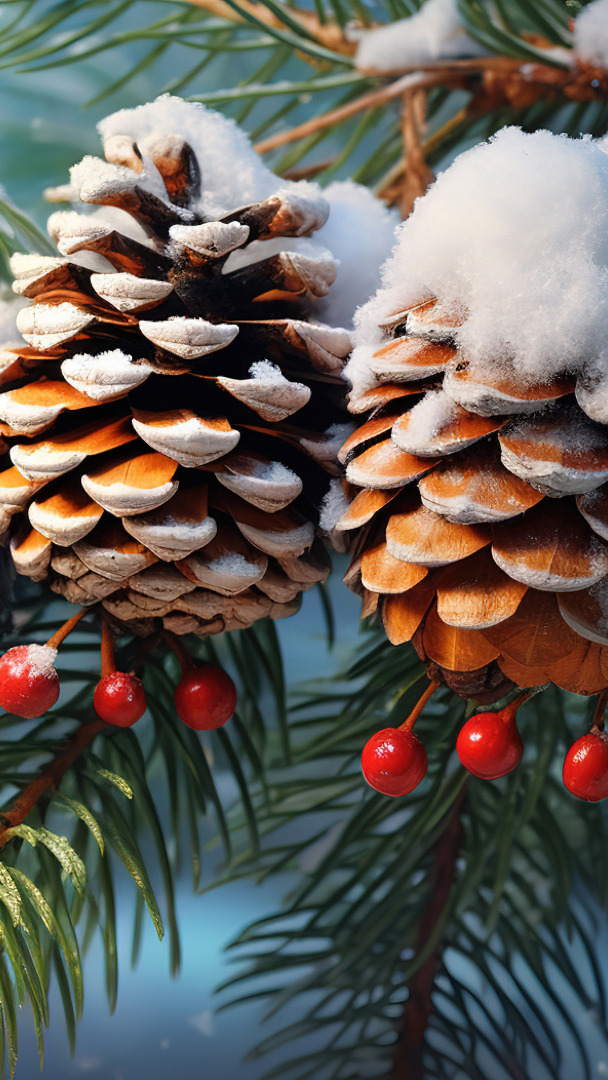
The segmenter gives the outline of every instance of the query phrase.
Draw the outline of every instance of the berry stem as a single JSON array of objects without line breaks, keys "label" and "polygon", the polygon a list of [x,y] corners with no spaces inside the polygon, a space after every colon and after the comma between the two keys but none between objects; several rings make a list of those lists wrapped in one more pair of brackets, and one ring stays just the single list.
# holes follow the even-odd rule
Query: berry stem
[{"label": "berry stem", "polygon": [[[23,822],[45,794],[58,788],[64,775],[82,753],[88,749],[99,734],[112,735],[117,729],[98,718],[79,725],[77,729],[60,744],[51,760],[41,767],[39,774],[23,789],[10,809],[0,812],[0,849],[11,839],[10,829]],[[148,655],[150,649],[158,644],[158,636],[144,640],[133,660],[135,666]],[[84,609],[66,624],[56,633],[66,636],[88,609]],[[58,636],[54,635],[49,644]]]},{"label": "berry stem", "polygon": [[540,686],[529,688],[523,691],[518,695],[502,710],[514,717],[516,713],[528,700],[547,689],[549,682]]},{"label": "berry stem", "polygon": [[410,732],[431,696],[437,690],[440,685],[439,681],[432,680],[405,721],[399,726],[399,730]]},{"label": "berry stem", "polygon": [[177,636],[168,630],[164,630],[162,635],[178,660],[180,664],[182,675],[195,666],[193,659]]},{"label": "berry stem", "polygon": [[605,713],[608,702],[608,689],[605,689],[598,697],[595,707],[591,732],[600,732],[604,730],[605,724]]},{"label": "berry stem", "polygon": [[10,810],[0,813],[3,822],[0,826],[0,849],[11,839],[10,829],[22,823],[38,803],[45,792],[56,790],[66,771],[86,748],[90,746],[99,733],[111,730],[101,719],[81,725],[60,747],[50,762],[43,766],[38,776],[23,789]]},{"label": "berry stem", "polygon": [[111,629],[106,619],[103,619],[102,624],[101,653],[101,674],[102,678],[112,674],[116,669],[113,638]]},{"label": "berry stem", "polygon": [[83,609],[64,623],[46,643],[50,647],[57,649],[61,643],[65,640],[88,610],[87,607]]}]

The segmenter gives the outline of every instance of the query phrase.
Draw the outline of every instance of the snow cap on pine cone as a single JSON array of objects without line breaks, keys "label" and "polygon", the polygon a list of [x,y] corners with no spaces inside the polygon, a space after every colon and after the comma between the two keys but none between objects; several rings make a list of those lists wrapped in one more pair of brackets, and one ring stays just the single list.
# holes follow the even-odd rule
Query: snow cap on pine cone
[{"label": "snow cap on pine cone", "polygon": [[366,273],[372,280],[389,246],[390,218],[374,198],[351,185],[337,185],[332,194],[341,226],[331,225],[330,205],[315,184],[282,182],[265,167],[235,123],[201,106],[166,97],[150,105],[117,113],[100,124],[106,160],[88,156],[72,169],[71,186],[54,194],[77,201],[77,210],[54,212],[48,226],[59,256],[16,255],[13,260],[14,290],[32,302],[16,315],[25,344],[2,350],[0,374],[0,429],[4,459],[0,474],[0,512],[16,569],[82,606],[101,602],[110,616],[143,634],[163,626],[178,632],[210,633],[246,626],[262,616],[281,617],[296,610],[302,591],[328,575],[328,560],[316,533],[319,503],[336,468],[335,457],[344,432],[342,368],[351,340],[339,323],[363,296],[348,264],[333,309],[327,298],[339,269],[327,242],[348,253],[354,217],[361,237],[363,219],[374,236]]},{"label": "snow cap on pine cone", "polygon": [[337,522],[336,530],[351,537],[354,558],[346,580],[362,596],[365,615],[379,604],[387,635],[395,644],[411,639],[432,670],[462,694],[485,702],[502,695],[510,682],[529,687],[549,680],[578,693],[594,693],[608,685],[608,154],[595,142],[512,128],[460,156],[416,205],[412,216],[400,227],[394,252],[383,272],[383,287],[359,313],[355,350],[345,372],[353,384],[348,406],[361,424],[342,449],[351,501]]}]

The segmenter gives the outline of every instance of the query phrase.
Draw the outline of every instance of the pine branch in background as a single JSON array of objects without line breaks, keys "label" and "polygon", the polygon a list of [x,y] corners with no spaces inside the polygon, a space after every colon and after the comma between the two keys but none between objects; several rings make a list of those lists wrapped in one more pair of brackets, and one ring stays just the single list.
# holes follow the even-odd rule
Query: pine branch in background
[{"label": "pine branch in background", "polygon": [[[392,0],[373,6],[359,0],[346,7],[341,0],[316,0],[314,13],[276,0],[196,0],[191,3],[157,3],[159,18],[142,28],[142,2],[132,0],[108,6],[91,18],[89,5],[77,2],[50,6],[42,0],[21,4],[0,35],[0,67],[14,66],[20,71],[42,70],[88,60],[110,51],[118,53],[138,42],[141,58],[95,98],[96,102],[124,87],[171,49],[180,51],[179,76],[162,88],[223,109],[249,125],[261,153],[272,153],[273,166],[278,172],[331,179],[337,172],[374,186],[390,201],[409,206],[417,177],[421,184],[416,156],[410,167],[403,155],[400,109],[403,76],[415,71],[428,93],[427,114],[421,147],[429,170],[442,166],[465,137],[469,142],[485,138],[504,124],[506,119],[530,131],[541,125],[567,131],[602,135],[608,126],[607,83],[602,70],[573,56],[570,22],[582,5],[549,0],[533,4],[491,4],[485,0],[458,0],[464,55],[435,59],[417,55],[408,62],[407,20],[423,5]],[[403,63],[393,69],[368,63],[370,28],[393,24],[403,46]],[[204,88],[218,83],[213,64],[235,50],[243,76],[236,86],[209,91]],[[308,116],[307,101],[314,94],[316,120],[299,122],[298,116]],[[194,52],[198,56],[190,67],[187,56]],[[128,15],[129,29],[120,29]],[[467,55],[482,50],[487,56]]]},{"label": "pine branch in background", "polygon": [[[279,911],[248,927],[234,943],[239,971],[226,985],[230,1002],[264,1000],[271,1032],[255,1049],[252,1057],[283,1055],[263,1076],[292,1080],[353,1080],[363,1075],[403,1080],[419,1077],[482,1077],[544,1080],[561,1075],[563,1046],[571,1042],[578,1075],[591,1078],[591,1061],[576,1021],[577,1009],[598,1009],[600,1028],[607,1034],[605,990],[593,935],[594,904],[607,902],[606,821],[599,808],[575,802],[566,794],[557,776],[573,720],[580,725],[585,704],[552,688],[521,713],[527,748],[523,766],[499,783],[488,784],[466,775],[453,755],[454,738],[465,709],[442,691],[417,722],[429,752],[429,779],[404,801],[361,792],[357,750],[371,730],[399,723],[416,697],[422,670],[407,648],[394,648],[373,635],[341,678],[293,709],[294,765],[287,781],[281,773],[267,776],[268,808],[259,821],[265,840],[259,862],[232,870],[262,877],[296,866],[304,878]],[[281,1028],[275,1015],[289,1006],[299,1019]],[[586,954],[588,970],[582,974],[573,959],[575,949]],[[569,984],[568,995],[555,985],[555,971]]]}]

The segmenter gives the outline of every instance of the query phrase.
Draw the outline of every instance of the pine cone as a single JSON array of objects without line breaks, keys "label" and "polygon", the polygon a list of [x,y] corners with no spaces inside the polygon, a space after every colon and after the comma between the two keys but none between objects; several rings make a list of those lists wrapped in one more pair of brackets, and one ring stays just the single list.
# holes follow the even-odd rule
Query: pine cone
[{"label": "pine cone", "polygon": [[[488,704],[514,685],[533,687],[550,681],[574,693],[593,694],[608,686],[608,405],[605,358],[592,360],[584,352],[555,364],[556,374],[532,380],[515,361],[472,361],[461,341],[471,311],[456,303],[454,295],[434,295],[396,311],[398,253],[385,294],[368,305],[376,313],[391,295],[394,314],[382,323],[382,344],[365,344],[365,333],[353,361],[364,378],[355,378],[348,408],[362,422],[341,448],[351,502],[336,523],[337,532],[351,537],[352,562],[345,580],[363,599],[363,617],[379,608],[387,635],[394,645],[411,640],[433,679],[438,677],[460,694]],[[459,158],[452,188],[448,173],[422,201],[401,234],[402,253],[411,237],[410,268],[426,236],[436,245],[440,270],[443,243],[458,267],[458,258],[446,210],[475,177],[482,177],[470,200],[477,198],[487,168],[489,213],[472,226],[472,250],[495,213],[497,241],[488,275],[495,274],[497,296],[504,287],[500,236],[505,247],[512,244],[508,204],[492,202],[491,181],[512,166],[523,171],[510,178],[515,203],[532,166],[551,172],[552,138],[567,164],[571,147],[551,135],[527,136],[506,134],[467,162]],[[580,143],[581,169],[592,166],[606,184],[605,154]],[[572,258],[593,241],[593,203],[589,203],[590,228],[573,226]],[[531,288],[554,287],[541,266]],[[519,303],[526,304],[526,277],[522,267]],[[469,207],[465,204],[460,228],[467,233]],[[582,298],[574,290],[569,302],[585,302],[587,284]],[[551,200],[546,215],[560,215]],[[443,231],[430,232],[441,216]],[[564,164],[566,191],[573,188]],[[544,238],[548,264],[554,255]],[[567,268],[568,249],[559,252]]]},{"label": "pine cone", "polygon": [[[324,224],[329,208],[311,185],[285,185],[275,194],[216,217],[204,213],[205,161],[177,131],[136,139],[114,127],[104,146],[107,161],[88,157],[72,170],[72,192],[83,202],[106,208],[95,214],[60,211],[52,215],[48,227],[61,256],[16,255],[12,261],[16,291],[33,302],[19,312],[17,324],[27,344],[1,353],[0,429],[5,457],[0,480],[1,514],[15,569],[81,606],[101,602],[109,616],[141,634],[162,626],[178,633],[210,633],[247,626],[263,616],[282,617],[297,609],[302,591],[328,576],[329,562],[316,532],[318,506],[335,466],[336,436],[333,426],[343,419],[341,370],[349,347],[348,333],[313,320],[316,300],[326,295],[336,273],[332,258],[303,253],[291,238],[308,236]],[[239,171],[239,153],[226,167]]]}]

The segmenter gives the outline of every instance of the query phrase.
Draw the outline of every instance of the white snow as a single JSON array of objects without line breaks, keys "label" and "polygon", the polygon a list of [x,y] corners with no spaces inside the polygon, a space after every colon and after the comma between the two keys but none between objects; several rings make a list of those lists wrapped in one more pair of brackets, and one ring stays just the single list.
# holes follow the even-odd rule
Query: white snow
[{"label": "white snow", "polygon": [[58,650],[48,645],[29,644],[26,648],[25,658],[18,660],[11,660],[12,673],[17,675],[17,671],[25,672],[27,666],[29,682],[40,677],[51,678],[56,676],[54,665]]},{"label": "white snow", "polygon": [[417,204],[412,215],[398,230],[395,251],[383,270],[383,287],[357,315],[356,350],[346,370],[358,393],[375,382],[369,371],[370,353],[387,337],[378,326],[390,316],[432,296],[466,311],[466,318],[455,336],[464,356],[481,368],[513,372],[524,381],[544,381],[567,371],[577,372],[589,361],[608,367],[608,155],[588,137],[576,140],[542,131],[527,135],[517,128],[506,128],[490,141],[460,155]]},{"label": "white snow", "polygon": [[260,565],[258,561],[250,561],[243,555],[236,552],[227,552],[214,559],[208,559],[205,564],[209,571],[215,574],[222,574],[250,579],[253,574],[260,577]]},{"label": "white snow", "polygon": [[70,174],[73,187],[81,200],[95,202],[104,198],[136,187],[140,176],[127,167],[110,163],[98,157],[88,155],[71,167]]},{"label": "white snow", "polygon": [[318,317],[335,326],[351,327],[355,309],[366,301],[379,286],[381,266],[390,253],[394,242],[394,230],[399,221],[398,210],[388,208],[366,187],[349,180],[331,183],[323,192],[330,205],[330,214],[327,224],[315,235],[331,252],[338,266],[336,279],[327,296],[314,307]]},{"label": "white snow", "polygon": [[253,379],[262,381],[266,383],[272,383],[278,386],[283,386],[290,381],[285,378],[280,368],[275,364],[267,360],[253,362],[248,370]]},{"label": "white snow", "polygon": [[191,146],[199,162],[202,174],[202,204],[200,208],[206,218],[219,217],[240,206],[267,198],[278,189],[277,179],[253,149],[246,134],[234,121],[198,103],[186,102],[179,98],[164,94],[153,102],[131,109],[123,109],[101,121],[98,128],[103,140],[113,135],[127,134],[137,141],[159,133],[173,133],[181,135]]},{"label": "white snow", "polygon": [[[331,183],[323,192],[316,184],[302,181],[286,182],[271,172],[253,148],[246,134],[233,121],[201,105],[165,95],[146,105],[119,111],[100,122],[99,129],[102,138],[127,134],[138,141],[159,132],[176,132],[189,142],[198,158],[202,173],[202,193],[197,209],[205,218],[221,217],[236,208],[281,193],[319,205],[325,198],[330,206],[329,220],[311,237],[294,237],[253,243],[244,250],[237,250],[230,255],[225,267],[226,272],[282,251],[294,251],[309,258],[326,258],[331,254],[338,264],[338,276],[327,297],[313,304],[318,317],[335,326],[351,326],[355,308],[364,302],[378,285],[380,267],[389,253],[398,216],[396,211],[391,211],[366,188],[351,181]],[[107,175],[107,182],[118,176],[114,165]],[[149,186],[140,174],[136,174],[133,182]],[[85,168],[86,185],[93,182]],[[152,171],[146,158],[145,176]],[[108,211],[105,207],[99,221],[103,221]]]},{"label": "white snow", "polygon": [[349,504],[349,500],[343,488],[342,480],[338,478],[333,478],[321,504],[319,520],[319,526],[321,530],[327,533],[331,533],[339,519],[341,518],[348,508]]},{"label": "white snow", "polygon": [[28,303],[21,297],[13,297],[9,294],[5,297],[3,289],[0,293],[0,348],[11,345],[24,344],[16,325],[16,319],[18,312]]},{"label": "white snow", "polygon": [[[286,485],[301,484],[298,477],[290,468],[279,461],[269,461],[265,462],[253,462],[251,477],[269,484]],[[234,472],[238,472],[238,467]]]},{"label": "white snow", "polygon": [[359,41],[355,61],[356,67],[363,70],[386,71],[397,71],[440,60],[486,55],[486,50],[468,34],[462,25],[456,0],[427,0],[420,9],[411,16],[371,30],[351,31],[351,36]]},{"label": "white snow", "polygon": [[458,410],[453,401],[443,390],[429,391],[408,413],[407,441],[421,447],[425,444],[431,442],[434,438],[452,419]]},{"label": "white snow", "polygon": [[580,11],[575,20],[573,36],[575,54],[581,59],[608,69],[608,0],[595,0]]}]

